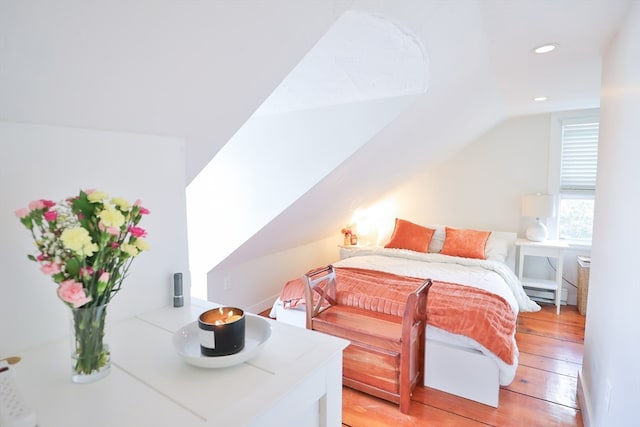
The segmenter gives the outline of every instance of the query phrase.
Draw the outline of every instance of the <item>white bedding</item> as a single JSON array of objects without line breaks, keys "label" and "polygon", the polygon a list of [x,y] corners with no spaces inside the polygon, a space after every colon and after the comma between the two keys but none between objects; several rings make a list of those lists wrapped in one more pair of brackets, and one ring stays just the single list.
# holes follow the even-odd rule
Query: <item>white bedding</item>
[{"label": "white bedding", "polygon": [[[526,295],[518,278],[507,265],[497,261],[453,257],[434,253],[420,253],[406,250],[375,247],[374,248],[350,249],[349,257],[332,264],[337,267],[349,267],[376,270],[412,277],[427,278],[472,286],[483,289],[501,296],[509,303],[516,315],[521,311],[537,311],[541,308]],[[513,380],[518,363],[518,354],[517,349],[512,366],[507,364],[475,341],[465,336],[449,333],[443,330],[429,325],[427,329],[427,340],[434,340],[457,346],[478,350],[496,362],[499,368],[500,385],[509,385]],[[282,312],[281,302],[277,300],[271,315],[275,316],[278,311]],[[287,310],[289,316],[298,311],[302,317],[302,325],[304,325],[304,310]]]}]

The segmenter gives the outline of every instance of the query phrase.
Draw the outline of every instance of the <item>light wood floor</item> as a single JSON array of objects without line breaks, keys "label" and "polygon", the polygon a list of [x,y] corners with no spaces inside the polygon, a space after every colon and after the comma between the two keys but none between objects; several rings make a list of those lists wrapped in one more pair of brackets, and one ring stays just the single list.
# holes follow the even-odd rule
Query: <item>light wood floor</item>
[{"label": "light wood floor", "polygon": [[541,426],[583,426],[582,417],[578,407],[576,394],[577,374],[582,362],[585,317],[580,315],[575,306],[563,306],[558,317],[555,313],[555,307],[546,304],[541,311],[536,313],[520,313],[516,338],[520,351],[520,363],[513,383],[500,390],[500,408],[494,408],[418,385],[414,391],[410,412],[406,415],[399,412],[398,406],[348,388],[343,387],[343,426],[353,427],[404,426]]}]

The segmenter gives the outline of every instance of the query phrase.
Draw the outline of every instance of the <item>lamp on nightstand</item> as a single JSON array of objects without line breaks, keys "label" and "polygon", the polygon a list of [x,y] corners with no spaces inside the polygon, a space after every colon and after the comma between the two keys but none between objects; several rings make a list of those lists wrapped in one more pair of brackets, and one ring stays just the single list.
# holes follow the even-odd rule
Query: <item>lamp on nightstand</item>
[{"label": "lamp on nightstand", "polygon": [[555,216],[555,198],[553,195],[537,193],[523,196],[522,203],[522,216],[529,217],[535,217],[536,221],[528,226],[526,230],[526,239],[533,241],[545,241],[548,236],[548,230],[544,223],[542,223],[541,218],[547,218]]}]

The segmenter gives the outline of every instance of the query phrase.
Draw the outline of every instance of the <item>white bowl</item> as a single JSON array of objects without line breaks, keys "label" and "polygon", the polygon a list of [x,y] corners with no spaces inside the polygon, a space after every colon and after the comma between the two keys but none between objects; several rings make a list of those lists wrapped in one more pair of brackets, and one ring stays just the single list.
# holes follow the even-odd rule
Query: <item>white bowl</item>
[{"label": "white bowl", "polygon": [[236,365],[249,360],[257,355],[259,351],[271,336],[271,326],[269,321],[259,316],[249,315],[245,315],[245,347],[239,352],[231,355],[210,357],[201,354],[199,339],[199,329],[197,321],[192,322],[179,329],[173,336],[173,344],[180,356],[189,364],[203,368],[222,368]]}]

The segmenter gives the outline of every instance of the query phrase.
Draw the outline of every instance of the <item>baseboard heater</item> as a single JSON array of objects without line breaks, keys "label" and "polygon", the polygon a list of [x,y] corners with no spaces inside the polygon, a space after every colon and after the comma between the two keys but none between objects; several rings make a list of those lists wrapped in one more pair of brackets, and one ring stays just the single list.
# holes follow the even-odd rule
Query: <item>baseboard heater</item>
[{"label": "baseboard heater", "polygon": [[[555,304],[555,292],[553,291],[543,290],[524,287],[526,294],[533,300],[538,302]],[[567,289],[563,287],[561,293],[561,304],[566,306],[568,297],[568,293]]]}]

